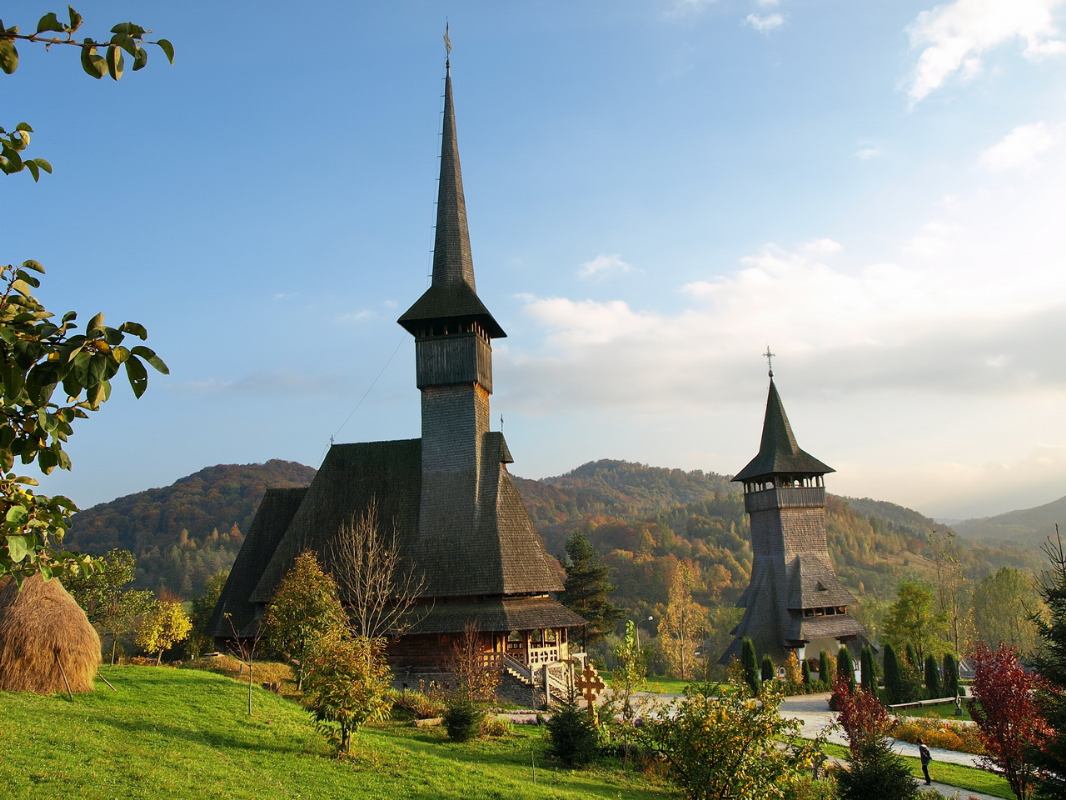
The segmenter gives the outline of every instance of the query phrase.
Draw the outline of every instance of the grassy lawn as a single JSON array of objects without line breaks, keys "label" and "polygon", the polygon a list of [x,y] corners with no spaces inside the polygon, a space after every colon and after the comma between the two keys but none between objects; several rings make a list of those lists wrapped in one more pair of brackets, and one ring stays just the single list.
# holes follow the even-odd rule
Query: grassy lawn
[{"label": "grassy lawn", "polygon": [[972,720],[967,707],[967,703],[962,703],[962,716],[955,716],[955,706],[953,702],[927,706],[891,710],[892,715],[903,716],[952,720]]},{"label": "grassy lawn", "polygon": [[[935,761],[930,766],[931,777],[936,781],[964,790],[974,791],[1011,800],[1016,800],[1005,779],[986,771],[964,766]],[[849,750],[842,745],[826,744],[823,748],[828,755],[847,759]],[[912,774],[917,778],[924,780],[918,757],[903,756]]]},{"label": "grassy lawn", "polygon": [[[517,726],[511,736],[461,745],[449,743],[440,729],[416,729],[395,723],[362,730],[353,742],[357,755],[345,760],[334,759],[323,737],[316,732],[307,714],[295,703],[255,687],[253,718],[245,714],[245,688],[225,677],[196,670],[123,666],[101,670],[117,689],[114,693],[99,682],[96,692],[71,701],[0,692],[0,784],[4,798],[206,798],[387,798],[528,799],[539,798],[661,798],[674,795],[637,773],[610,766],[580,771],[557,769],[545,762],[543,728]],[[532,784],[531,756],[536,762],[537,784]]]}]

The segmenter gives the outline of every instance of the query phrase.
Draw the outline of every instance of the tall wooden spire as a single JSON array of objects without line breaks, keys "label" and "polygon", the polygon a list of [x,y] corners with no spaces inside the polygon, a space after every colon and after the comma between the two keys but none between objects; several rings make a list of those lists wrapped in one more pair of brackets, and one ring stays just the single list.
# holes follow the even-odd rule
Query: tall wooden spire
[{"label": "tall wooden spire", "polygon": [[450,65],[446,66],[444,113],[442,135],[435,238],[431,286],[397,322],[418,338],[434,330],[448,324],[476,323],[490,339],[507,336],[477,295],[460,162]]}]

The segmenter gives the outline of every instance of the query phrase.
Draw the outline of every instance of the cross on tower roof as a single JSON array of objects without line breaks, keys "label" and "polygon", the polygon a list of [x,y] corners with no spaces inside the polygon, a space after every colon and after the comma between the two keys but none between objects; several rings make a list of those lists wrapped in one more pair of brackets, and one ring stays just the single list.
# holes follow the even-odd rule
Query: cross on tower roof
[{"label": "cross on tower roof", "polygon": [[772,358],[776,355],[771,352],[769,345],[768,344],[766,352],[762,355],[767,358],[768,362],[769,370],[769,377],[772,378],[774,377],[772,366]]}]

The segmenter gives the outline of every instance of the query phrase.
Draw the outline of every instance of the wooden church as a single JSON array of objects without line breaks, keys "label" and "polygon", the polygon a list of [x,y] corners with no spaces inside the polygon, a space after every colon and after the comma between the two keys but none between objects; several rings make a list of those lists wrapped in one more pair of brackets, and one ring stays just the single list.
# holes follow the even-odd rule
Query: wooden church
[{"label": "wooden church", "polygon": [[506,335],[477,294],[458,149],[450,68],[447,64],[439,188],[431,287],[397,320],[415,339],[416,384],[421,393],[421,437],[417,439],[332,445],[309,488],[268,490],[255,516],[214,613],[211,632],[219,639],[232,638],[231,619],[240,636],[253,636],[266,606],[299,552],[313,550],[329,571],[333,542],[343,525],[350,524],[374,502],[383,527],[396,530],[399,551],[407,569],[425,581],[415,627],[389,643],[388,656],[398,683],[445,672],[453,644],[471,622],[478,628],[484,660],[530,685],[545,667],[572,657],[573,631],[586,622],[553,598],[563,588],[564,570],[545,550],[506,467],[513,460],[502,432],[490,430],[489,400],[493,389],[492,340]]},{"label": "wooden church", "polygon": [[751,637],[758,653],[770,655],[774,662],[781,665],[792,651],[800,661],[817,657],[821,649],[832,653],[865,640],[864,628],[847,610],[854,599],[835,574],[826,542],[826,499],[823,475],[835,471],[799,447],[773,378],[772,368],[759,453],[732,479],[743,484],[745,508],[750,518],[753,556],[751,580],[737,603],[745,612],[733,634],[735,638],[720,660],[724,664],[738,656],[742,639]]}]

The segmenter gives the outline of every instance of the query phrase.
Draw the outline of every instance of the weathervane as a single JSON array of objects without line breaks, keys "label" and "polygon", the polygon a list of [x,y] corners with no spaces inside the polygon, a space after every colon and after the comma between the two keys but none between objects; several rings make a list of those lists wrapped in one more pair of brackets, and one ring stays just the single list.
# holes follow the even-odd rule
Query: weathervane
[{"label": "weathervane", "polygon": [[449,34],[449,24],[446,19],[445,32],[444,30],[443,40],[446,52],[446,68],[450,68],[450,53],[452,49],[452,45]]},{"label": "weathervane", "polygon": [[772,378],[774,377],[772,366],[772,358],[776,355],[771,352],[769,345],[768,345],[765,353],[761,354],[768,359],[769,373],[769,377]]}]

